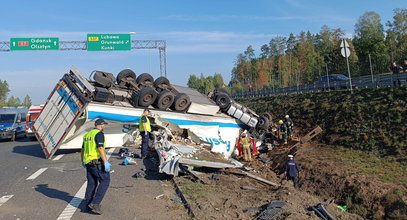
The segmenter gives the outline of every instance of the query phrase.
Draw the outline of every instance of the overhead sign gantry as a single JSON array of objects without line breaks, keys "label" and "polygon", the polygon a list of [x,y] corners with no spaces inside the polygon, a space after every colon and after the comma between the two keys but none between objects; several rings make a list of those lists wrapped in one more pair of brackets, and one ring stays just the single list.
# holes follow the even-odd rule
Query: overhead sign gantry
[{"label": "overhead sign gantry", "polygon": [[166,40],[131,40],[130,34],[96,34],[92,33],[87,35],[87,41],[60,41],[59,38],[54,37],[10,38],[10,41],[0,41],[0,52],[21,51],[54,50],[76,50],[99,51],[127,51],[135,49],[159,49],[160,69],[161,76],[167,77],[166,64]]}]

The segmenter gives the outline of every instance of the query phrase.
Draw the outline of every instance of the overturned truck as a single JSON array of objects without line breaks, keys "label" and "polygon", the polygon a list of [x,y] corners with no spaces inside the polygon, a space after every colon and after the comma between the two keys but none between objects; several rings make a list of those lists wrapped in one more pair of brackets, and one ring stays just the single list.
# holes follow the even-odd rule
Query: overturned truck
[{"label": "overturned truck", "polygon": [[[121,147],[133,143],[138,135],[138,123],[144,108],[149,108],[154,118],[153,122],[155,129],[152,133],[153,145],[159,154],[163,172],[172,173],[177,172],[173,168],[169,168],[168,161],[175,165],[179,162],[186,164],[203,164],[214,167],[226,167],[241,166],[238,162],[233,160],[227,161],[235,152],[235,146],[241,132],[245,130],[258,140],[262,140],[262,136],[270,127],[271,116],[267,115],[259,116],[253,111],[231,99],[227,92],[222,89],[218,89],[208,95],[204,95],[193,89],[180,86],[172,85],[166,77],[160,77],[154,80],[150,74],[144,73],[138,76],[130,69],[123,70],[115,78],[113,74],[101,71],[93,71],[90,76],[93,80],[86,78],[73,66],[68,73],[64,74],[50,94],[42,111],[32,127],[46,157],[50,159],[58,149],[79,149],[82,144],[82,137],[85,132],[92,128],[95,118],[101,118],[110,121],[104,132],[106,136],[106,147]],[[209,151],[219,153],[219,157],[209,157]]]}]

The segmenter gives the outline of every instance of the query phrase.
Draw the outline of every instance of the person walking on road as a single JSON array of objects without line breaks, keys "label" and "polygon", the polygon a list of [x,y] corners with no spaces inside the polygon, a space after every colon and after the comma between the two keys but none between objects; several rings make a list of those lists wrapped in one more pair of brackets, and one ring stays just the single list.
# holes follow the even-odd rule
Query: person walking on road
[{"label": "person walking on road", "polygon": [[282,143],[286,145],[288,143],[287,140],[287,129],[288,131],[287,125],[282,121],[284,120],[279,120],[278,123],[280,125],[279,130],[279,135],[280,143]]},{"label": "person walking on road", "polygon": [[86,168],[87,184],[85,195],[85,199],[87,203],[87,210],[93,212],[97,214],[102,214],[101,207],[101,203],[109,186],[110,182],[110,169],[111,165],[108,161],[105,150],[106,145],[103,131],[107,123],[102,119],[97,119],[95,122],[95,128],[88,132],[83,136],[83,143],[81,151],[82,166]]},{"label": "person walking on road", "polygon": [[293,155],[288,155],[289,159],[287,162],[286,167],[286,172],[287,180],[291,180],[294,182],[294,186],[297,190],[299,188],[298,183],[298,174],[300,170],[300,168],[297,164],[293,159]]},{"label": "person walking on road", "polygon": [[288,138],[291,138],[292,137],[292,133],[294,128],[294,125],[292,119],[288,116],[290,115],[286,115],[284,121],[285,125],[286,123],[287,130],[287,134]]},{"label": "person walking on road", "polygon": [[150,110],[146,108],[147,109],[144,109],[143,113],[140,118],[139,125],[139,131],[142,138],[141,153],[142,158],[146,158],[148,154],[149,142],[150,137],[151,127],[150,121],[148,117],[150,113]]},{"label": "person walking on road", "polygon": [[249,138],[247,137],[246,133],[243,132],[239,141],[240,141],[240,145],[242,146],[243,150],[244,160],[247,161],[252,161],[251,154],[251,149],[250,151],[251,146],[251,142]]}]

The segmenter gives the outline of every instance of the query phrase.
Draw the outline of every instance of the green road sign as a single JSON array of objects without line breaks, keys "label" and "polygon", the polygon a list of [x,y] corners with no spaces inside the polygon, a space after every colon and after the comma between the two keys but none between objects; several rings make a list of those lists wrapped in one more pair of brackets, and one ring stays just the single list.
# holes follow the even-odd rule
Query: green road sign
[{"label": "green road sign", "polygon": [[131,50],[131,43],[130,34],[88,34],[87,37],[87,50],[90,51],[112,51],[127,50]]},{"label": "green road sign", "polygon": [[20,50],[58,50],[59,48],[59,38],[11,38],[10,41],[10,49],[11,51]]}]

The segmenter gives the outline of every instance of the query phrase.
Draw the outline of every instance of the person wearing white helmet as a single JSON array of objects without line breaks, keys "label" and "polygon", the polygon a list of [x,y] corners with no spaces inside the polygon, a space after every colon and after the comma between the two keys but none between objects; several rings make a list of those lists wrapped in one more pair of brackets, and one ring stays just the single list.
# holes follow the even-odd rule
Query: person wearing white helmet
[{"label": "person wearing white helmet", "polygon": [[297,190],[299,188],[298,183],[298,174],[300,170],[300,168],[296,162],[293,159],[294,156],[292,155],[288,155],[289,160],[287,161],[286,166],[286,172],[287,180],[291,180],[294,182],[294,186]]},{"label": "person wearing white helmet", "polygon": [[286,124],[287,128],[287,134],[288,138],[291,138],[292,136],[292,132],[294,128],[294,126],[293,122],[290,117],[289,115],[285,115],[284,122]]}]

